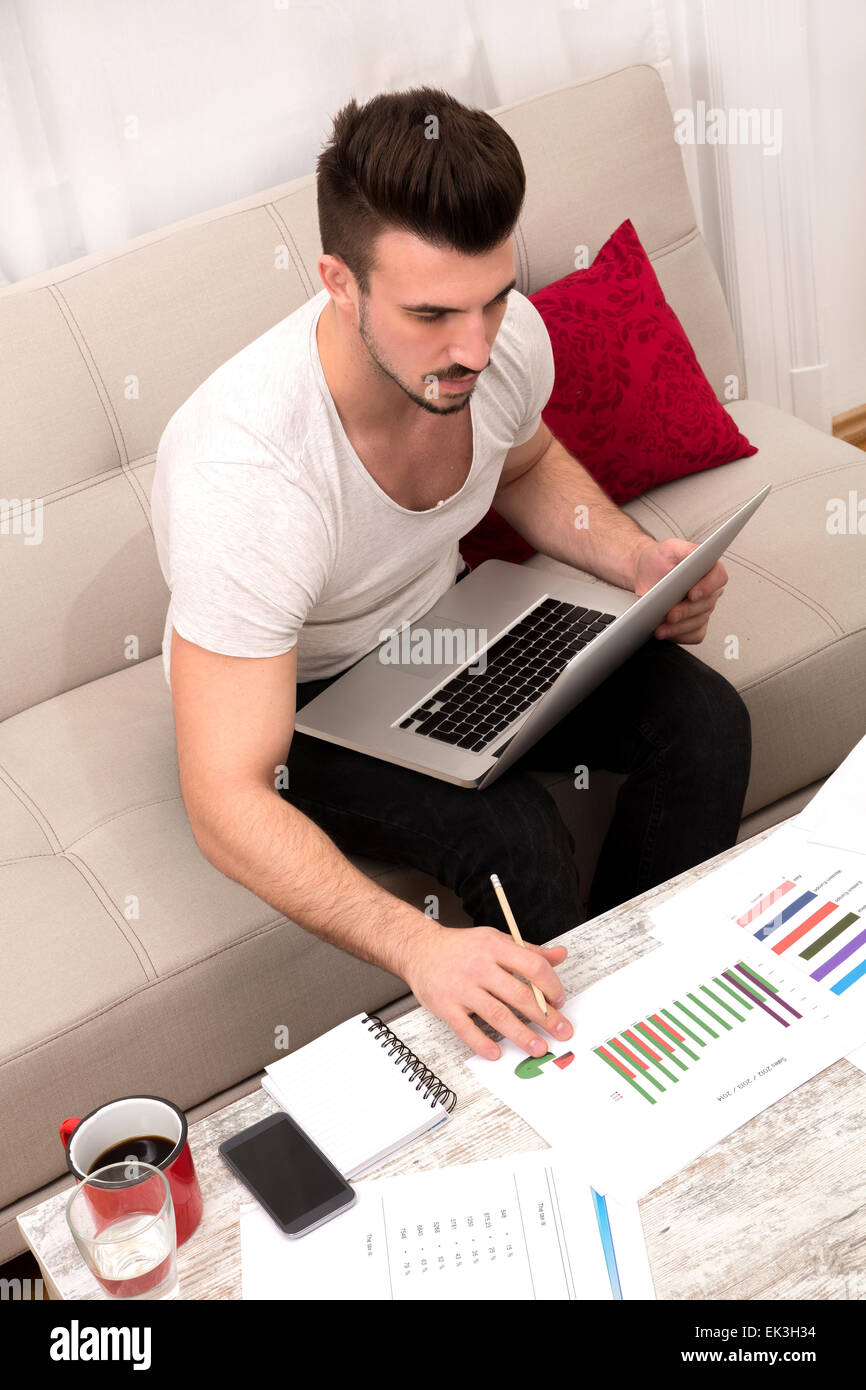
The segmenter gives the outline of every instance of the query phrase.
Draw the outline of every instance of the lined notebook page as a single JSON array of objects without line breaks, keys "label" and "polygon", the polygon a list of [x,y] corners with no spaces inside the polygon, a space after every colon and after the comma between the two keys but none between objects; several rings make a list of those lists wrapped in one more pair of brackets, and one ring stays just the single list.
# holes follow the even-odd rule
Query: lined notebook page
[{"label": "lined notebook page", "polygon": [[289,1113],[348,1179],[363,1171],[449,1116],[442,1104],[431,1105],[432,1095],[424,1099],[424,1088],[416,1090],[418,1078],[402,1070],[407,1060],[391,1054],[360,1013],[303,1047],[265,1068],[269,1094]]}]

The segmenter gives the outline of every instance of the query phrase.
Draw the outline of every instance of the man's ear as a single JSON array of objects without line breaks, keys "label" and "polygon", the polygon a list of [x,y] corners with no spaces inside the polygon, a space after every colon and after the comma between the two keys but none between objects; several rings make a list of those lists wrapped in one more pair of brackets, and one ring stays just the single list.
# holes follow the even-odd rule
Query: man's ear
[{"label": "man's ear", "polygon": [[357,314],[357,309],[360,297],[359,287],[353,274],[342,258],[331,254],[322,254],[317,263],[317,268],[324,287],[330,295],[337,311],[341,313],[351,312],[354,318]]}]

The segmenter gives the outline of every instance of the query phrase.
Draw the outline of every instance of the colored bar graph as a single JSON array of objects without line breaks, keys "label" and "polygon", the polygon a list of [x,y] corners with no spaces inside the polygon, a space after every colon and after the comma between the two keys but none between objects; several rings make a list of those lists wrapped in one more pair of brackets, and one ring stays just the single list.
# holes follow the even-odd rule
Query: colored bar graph
[{"label": "colored bar graph", "polygon": [[659,1042],[655,1033],[644,1024],[638,1024],[637,1027],[643,1034],[648,1036],[666,1050],[670,1060],[674,1062],[679,1066],[681,1070],[687,1070],[686,1066],[675,1054],[673,1047],[667,1042]]},{"label": "colored bar graph", "polygon": [[692,1031],[680,1018],[676,1017],[667,1009],[663,1009],[662,1011],[668,1019],[669,1019],[700,1047],[706,1047],[706,1041],[695,1032]]},{"label": "colored bar graph", "polygon": [[699,1059],[698,1054],[692,1051],[687,1045],[683,1036],[672,1029],[670,1025],[666,1023],[656,1015],[650,1016],[659,1029],[667,1033],[667,1035],[677,1041],[682,1049],[691,1059],[695,1061]]},{"label": "colored bar graph", "polygon": [[621,1054],[625,1054],[641,1069],[638,1073],[643,1079],[648,1081],[663,1093],[666,1088],[657,1078],[650,1073],[649,1063],[628,1050],[618,1039],[610,1039],[610,1046]]},{"label": "colored bar graph", "polygon": [[815,899],[817,895],[813,892],[807,891],[786,907],[772,919],[753,934],[757,940],[763,941],[792,917],[802,910],[807,904]]},{"label": "colored bar graph", "polygon": [[[859,915],[855,913],[848,913],[828,931],[823,934],[799,954],[803,960],[810,960],[828,946],[838,936],[859,919]],[[865,938],[861,937],[857,941],[861,941]]]},{"label": "colored bar graph", "polygon": [[674,1005],[691,1019],[698,1028],[703,1027],[710,1035],[714,1039],[719,1036],[705,1020],[700,1018],[678,1000],[676,1000]]},{"label": "colored bar graph", "polygon": [[[831,957],[820,967],[812,973],[812,978],[819,981],[863,946],[866,941],[866,930],[864,930]],[[852,920],[857,920],[857,915],[851,914]]]},{"label": "colored bar graph", "polygon": [[726,977],[761,1009],[776,1021],[786,1027],[790,1024],[761,1000],[759,996],[750,990],[749,986],[743,980],[738,980],[734,976],[726,971]]},{"label": "colored bar graph", "polygon": [[812,972],[812,980],[821,980],[845,960],[866,943],[866,931],[861,931],[847,945],[833,955],[821,966]]},{"label": "colored bar graph", "polygon": [[643,1059],[638,1056],[618,1040],[615,1039],[611,1041],[611,1045],[633,1065],[638,1069],[643,1070],[648,1070],[648,1063]]},{"label": "colored bar graph", "polygon": [[603,1048],[597,1048],[593,1050],[598,1055],[621,1076],[624,1077],[633,1088],[648,1101],[652,1104],[656,1103],[653,1097],[651,1096],[635,1081],[633,1076],[627,1072],[625,1068],[619,1063]]},{"label": "colored bar graph", "polygon": [[828,902],[809,917],[793,931],[771,947],[775,954],[781,954],[798,941],[832,912],[838,909],[838,904],[834,902]]},{"label": "colored bar graph", "polygon": [[743,1009],[748,1012],[752,1009],[753,1005],[746,999],[737,994],[730,984],[723,979],[716,977],[716,982],[722,990],[726,991],[739,1005]]},{"label": "colored bar graph", "polygon": [[721,997],[721,991],[717,993],[711,990],[706,986],[702,986],[702,988],[718,1007],[728,1012],[738,1021],[743,1021],[743,1014],[734,1009],[725,999]]},{"label": "colored bar graph", "polygon": [[[771,943],[768,939],[786,923],[798,918],[817,898],[817,893],[810,890],[800,891],[796,897],[788,901],[788,897],[798,886],[796,880],[785,878],[756,904],[734,919],[741,927],[749,927],[777,903],[784,902],[779,911],[752,934],[756,939],[769,945],[774,954],[782,956],[815,931],[826,918],[839,911],[840,903],[834,900],[821,903],[789,931]],[[820,983],[859,951],[863,958],[842,978],[829,988],[838,996],[866,977],[866,928],[810,973],[810,978]],[[812,939],[792,958],[799,962],[811,962],[828,950],[838,938],[865,915],[862,911],[845,913],[826,930]],[[772,1013],[765,1003],[759,1006]]]},{"label": "colored bar graph", "polygon": [[[671,1006],[648,1014],[595,1048],[593,1052],[652,1105],[659,1099],[646,1088],[651,1084],[659,1093],[664,1093],[701,1058],[696,1048],[704,1048],[735,1030],[737,1026],[762,1013],[783,1027],[791,1027],[791,1017],[798,1020],[803,1016],[780,995],[779,989],[756,969],[741,960],[712,979],[712,986],[703,984],[685,996],[691,1008],[678,999]],[[840,980],[839,990],[846,984]]]},{"label": "colored bar graph", "polygon": [[655,1024],[660,1028],[666,1031],[669,1036],[673,1036],[679,1042],[683,1042],[683,1036],[678,1033],[660,1019],[656,1013],[649,1016]]},{"label": "colored bar graph", "polygon": [[843,993],[866,974],[866,959],[852,971],[831,987],[831,991],[838,996]]},{"label": "colored bar graph", "polygon": [[676,1082],[678,1078],[664,1066],[660,1057],[646,1044],[639,1039],[635,1037],[634,1033],[626,1029],[624,1035],[629,1038],[632,1042],[643,1055],[655,1061],[657,1068],[672,1082]]},{"label": "colored bar graph", "polygon": [[764,915],[765,911],[788,892],[796,886],[792,880],[786,880],[770,893],[760,900],[760,902],[737,919],[737,924],[742,927],[746,927],[759,917]]},{"label": "colored bar graph", "polygon": [[697,1008],[705,1010],[715,1021],[718,1024],[726,1030],[730,1032],[732,1025],[726,1020],[719,1016],[705,1001],[691,992],[687,997],[694,1003]]},{"label": "colored bar graph", "polygon": [[802,1017],[793,1007],[779,997],[778,989],[760,975],[756,969],[746,966],[744,962],[739,962],[738,967],[752,982],[760,985],[774,997],[774,1003],[786,1009],[798,1019]]}]

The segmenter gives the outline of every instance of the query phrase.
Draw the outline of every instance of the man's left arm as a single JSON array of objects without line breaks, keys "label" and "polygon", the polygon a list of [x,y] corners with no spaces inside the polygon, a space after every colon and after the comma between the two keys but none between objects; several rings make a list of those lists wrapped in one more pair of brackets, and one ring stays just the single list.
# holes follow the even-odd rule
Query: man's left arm
[{"label": "man's left arm", "polygon": [[[657,541],[637,525],[604,492],[580,463],[555,439],[542,421],[532,439],[508,452],[492,505],[514,529],[539,551],[641,596],[697,546],[677,536]],[[692,645],[703,641],[711,614],[729,576],[718,561],[666,615],[664,623],[654,630],[654,636]]]}]

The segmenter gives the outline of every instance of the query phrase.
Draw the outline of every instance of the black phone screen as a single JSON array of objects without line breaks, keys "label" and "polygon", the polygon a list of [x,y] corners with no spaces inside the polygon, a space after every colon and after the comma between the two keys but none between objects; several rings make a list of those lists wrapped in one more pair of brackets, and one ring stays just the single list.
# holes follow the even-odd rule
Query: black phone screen
[{"label": "black phone screen", "polygon": [[252,1132],[243,1133],[225,1144],[225,1155],[282,1225],[290,1226],[306,1215],[353,1190],[286,1114],[252,1127]]}]

